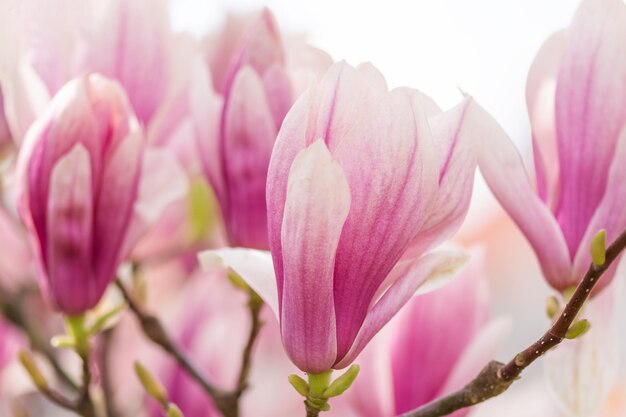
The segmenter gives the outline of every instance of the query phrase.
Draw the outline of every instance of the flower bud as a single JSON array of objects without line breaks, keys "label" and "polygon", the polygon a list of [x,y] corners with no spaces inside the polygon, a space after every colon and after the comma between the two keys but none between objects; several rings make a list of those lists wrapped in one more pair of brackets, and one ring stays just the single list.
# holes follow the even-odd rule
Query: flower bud
[{"label": "flower bud", "polygon": [[85,75],[65,85],[54,98],[44,115],[34,123],[28,132],[20,155],[19,168],[21,180],[20,211],[31,237],[40,277],[49,299],[65,314],[77,315],[95,306],[109,283],[114,279],[118,265],[124,260],[128,248],[125,242],[138,192],[143,146],[143,137],[125,96],[118,84],[96,75]]}]

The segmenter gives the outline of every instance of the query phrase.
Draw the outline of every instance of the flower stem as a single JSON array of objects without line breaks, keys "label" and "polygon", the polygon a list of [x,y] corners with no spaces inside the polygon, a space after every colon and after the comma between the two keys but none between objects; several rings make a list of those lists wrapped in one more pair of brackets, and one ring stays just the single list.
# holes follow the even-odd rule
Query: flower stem
[{"label": "flower stem", "polygon": [[66,319],[68,330],[75,342],[75,349],[82,361],[83,366],[82,377],[82,385],[80,391],[80,395],[76,405],[76,412],[85,417],[96,417],[96,413],[90,392],[90,388],[92,377],[90,363],[90,350],[89,333],[86,327],[84,314],[77,316],[68,316]]}]

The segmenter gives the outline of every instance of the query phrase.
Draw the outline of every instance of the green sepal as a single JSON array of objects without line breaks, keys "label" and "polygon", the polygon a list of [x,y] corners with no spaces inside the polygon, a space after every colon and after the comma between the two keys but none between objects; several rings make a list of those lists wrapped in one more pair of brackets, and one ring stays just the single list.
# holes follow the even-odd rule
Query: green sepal
[{"label": "green sepal", "polygon": [[343,374],[330,384],[330,386],[324,391],[323,395],[325,398],[329,398],[336,397],[342,394],[349,389],[358,375],[360,369],[360,365],[354,364]]},{"label": "green sepal", "polygon": [[307,382],[302,378],[297,375],[293,374],[288,376],[289,383],[291,384],[298,393],[304,397],[307,397],[309,393],[309,386]]},{"label": "green sepal", "polygon": [[122,312],[126,308],[126,304],[123,303],[118,306],[96,318],[95,322],[90,326],[87,331],[89,335],[94,335],[98,334],[101,330],[105,328],[110,320]]}]

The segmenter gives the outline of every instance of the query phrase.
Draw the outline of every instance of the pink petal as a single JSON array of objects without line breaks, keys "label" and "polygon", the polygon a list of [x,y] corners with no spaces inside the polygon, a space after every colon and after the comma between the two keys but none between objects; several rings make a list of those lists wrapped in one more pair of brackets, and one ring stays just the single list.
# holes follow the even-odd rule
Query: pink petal
[{"label": "pink petal", "polygon": [[555,97],[558,72],[567,40],[565,31],[559,31],[546,40],[537,54],[528,74],[526,90],[526,100],[533,133],[533,147],[535,159],[535,172],[537,179],[538,192],[543,201],[553,210],[558,202],[559,163],[556,133],[555,106]]},{"label": "pink petal", "polygon": [[323,141],[319,140],[296,156],[289,175],[281,235],[283,246],[284,284],[282,296],[281,326],[285,348],[292,361],[301,369],[307,372],[320,372],[328,370],[333,366],[337,353],[337,336],[335,324],[335,308],[333,290],[333,270],[335,263],[335,254],[342,229],[350,208],[350,189],[342,168],[332,157]]},{"label": "pink petal", "polygon": [[340,369],[351,364],[361,351],[378,331],[409,301],[419,286],[428,279],[436,275],[453,273],[466,259],[465,255],[447,252],[430,253],[419,259],[412,261],[401,261],[391,273],[399,276],[386,293],[371,308],[348,354],[338,360],[340,361],[333,368]]},{"label": "pink petal", "polygon": [[276,130],[280,129],[285,116],[293,103],[293,96],[291,84],[288,74],[282,65],[273,65],[266,70],[262,77],[264,87],[271,112],[274,118],[274,122]]},{"label": "pink petal", "polygon": [[284,39],[285,43],[287,66],[288,71],[292,84],[294,93],[294,97],[299,97],[309,86],[312,79],[320,80],[333,62],[332,58],[325,52],[319,49],[306,44],[302,38],[291,36]]},{"label": "pink petal", "polygon": [[438,189],[435,202],[428,219],[419,232],[413,239],[411,247],[404,256],[417,257],[451,236],[460,226],[464,219],[468,209],[473,187],[474,173],[476,166],[475,138],[476,121],[472,118],[475,113],[467,109],[474,105],[469,99],[448,111],[439,113],[429,118],[437,153],[437,159],[439,168]]},{"label": "pink petal", "polygon": [[[51,172],[58,159],[69,152],[78,143],[82,143],[91,156],[101,154],[95,152],[103,132],[99,130],[98,121],[93,113],[88,93],[88,79],[85,77],[71,81],[56,95],[44,114],[32,125],[27,134],[19,156],[18,169],[24,179],[25,197],[29,202],[27,221],[41,241],[42,247],[46,247],[45,237],[47,228],[46,223],[45,203],[48,199]],[[100,158],[90,158],[92,187],[95,190],[99,181]],[[45,261],[46,254],[42,252],[42,256]]]},{"label": "pink petal", "polygon": [[84,146],[78,144],[55,164],[50,176],[50,196],[47,206],[47,246],[41,249],[46,252],[45,268],[51,295],[56,305],[67,314],[78,314],[93,306],[99,300],[102,289],[92,275],[91,263],[94,257],[93,203],[94,195],[92,185],[90,158]]},{"label": "pink petal", "polygon": [[203,269],[207,271],[229,267],[235,271],[268,305],[278,320],[279,314],[278,297],[275,274],[271,256],[269,252],[243,248],[222,248],[222,249],[203,251],[198,256]]},{"label": "pink petal", "polygon": [[103,289],[115,278],[115,273],[119,264],[128,253],[122,251],[128,249],[125,242],[132,216],[138,193],[144,137],[142,132],[136,132],[123,139],[116,149],[113,149],[103,171],[101,185],[95,209],[94,250],[97,254],[95,258],[94,271],[99,286]]},{"label": "pink petal", "polygon": [[189,95],[191,114],[193,120],[200,161],[205,174],[211,185],[219,201],[225,200],[226,196],[222,176],[222,164],[219,152],[220,119],[222,115],[223,101],[222,97],[215,92],[211,85],[210,75],[204,63],[199,60],[194,60],[191,78]]},{"label": "pink petal", "polygon": [[84,67],[120,81],[126,91],[139,119],[145,123],[151,119],[164,96],[170,74],[170,33],[166,4],[160,0],[114,0],[107,4],[105,13],[89,45],[89,52]]},{"label": "pink petal", "polygon": [[33,256],[24,232],[23,226],[8,212],[0,205],[0,228],[3,232],[0,236],[0,247],[4,248],[0,253],[0,268],[3,272],[0,278],[0,282],[3,288],[8,291],[13,292],[30,280],[35,276],[32,266]]},{"label": "pink petal", "polygon": [[268,216],[268,234],[271,251],[275,267],[279,299],[282,299],[283,275],[283,261],[281,237],[281,233],[287,189],[288,176],[294,159],[299,152],[311,143],[307,138],[309,122],[314,112],[313,108],[316,90],[313,86],[297,100],[287,115],[278,134],[271,157],[267,175],[266,194],[266,201]]},{"label": "pink petal", "polygon": [[[441,391],[436,397],[442,396],[453,392],[461,388],[475,377],[483,368],[488,363],[495,358],[506,336],[510,331],[511,327],[511,322],[506,319],[495,319],[490,322],[481,328],[459,358]],[[462,417],[471,412],[471,409],[463,409],[450,415],[454,417]]]},{"label": "pink petal", "polygon": [[250,66],[258,75],[263,76],[268,69],[276,65],[284,66],[285,60],[281,36],[276,22],[272,14],[268,9],[264,9],[251,23],[243,35],[239,45],[239,49],[231,59],[229,67],[224,80],[224,86],[222,92],[224,96],[229,96],[233,81],[243,66]]},{"label": "pink petal", "polygon": [[268,248],[267,235],[267,216],[265,190],[268,167],[276,135],[276,129],[269,102],[260,77],[249,67],[245,66],[238,72],[230,90],[230,95],[224,109],[222,140],[222,162],[226,199],[220,202],[231,240],[232,245],[263,249]]},{"label": "pink petal", "polygon": [[172,39],[171,61],[172,65],[169,82],[163,98],[146,128],[147,128],[148,143],[153,146],[167,146],[180,127],[190,116],[190,95],[195,93],[193,84],[195,80],[194,72],[198,63],[203,66],[202,58],[197,50],[197,43],[190,33],[178,33]]},{"label": "pink petal", "polygon": [[11,137],[11,132],[8,124],[6,120],[5,112],[4,107],[4,98],[1,86],[0,87],[0,149],[6,145],[10,144],[12,140]]},{"label": "pink petal", "polygon": [[416,297],[403,309],[394,325],[393,347],[390,353],[394,380],[395,410],[397,414],[403,413],[434,400],[441,391],[460,358],[477,333],[489,318],[489,304],[487,283],[482,262],[477,258],[468,263],[451,283],[438,290],[425,295]]},{"label": "pink petal", "polygon": [[477,105],[472,105],[476,122],[474,137],[484,139],[479,152],[479,166],[486,181],[495,196],[525,235],[533,247],[541,265],[544,276],[552,286],[558,289],[565,289],[570,284],[571,269],[569,255],[566,244],[560,229],[554,217],[533,190],[519,154],[511,141],[496,121]]},{"label": "pink petal", "polygon": [[[612,163],[609,170],[606,191],[591,220],[574,259],[574,270],[571,285],[578,283],[591,263],[590,248],[591,241],[598,231],[605,228],[607,235],[607,244],[612,243],[626,228],[626,212],[624,208],[626,204],[626,187],[624,187],[624,178],[626,178],[626,126],[620,135]],[[604,274],[594,291],[599,291],[611,282],[615,269],[613,268]]]},{"label": "pink petal", "polygon": [[14,71],[3,86],[4,102],[4,109],[6,120],[11,132],[13,139],[17,144],[21,144],[24,139],[29,128],[36,119],[43,114],[46,107],[50,101],[50,93],[44,82],[34,70],[32,66],[26,62],[22,62]]},{"label": "pink petal", "polygon": [[561,198],[557,213],[557,218],[562,228],[572,259],[606,188],[608,168],[613,158],[619,134],[626,122],[626,56],[622,51],[626,50],[626,5],[620,0],[585,0],[581,5],[568,32],[568,42],[560,69],[556,94],[556,117],[560,168]]},{"label": "pink petal", "polygon": [[[424,112],[409,90],[397,89],[380,98],[375,95],[381,92],[380,76],[373,72],[366,73],[361,70],[345,69],[344,79],[356,78],[360,81],[339,82],[328,139],[333,153],[346,173],[352,197],[351,210],[343,230],[337,254],[335,274],[342,279],[335,282],[335,298],[339,343],[339,358],[348,352],[378,288],[405,250],[411,240],[426,220],[436,191],[437,172],[429,126]],[[372,107],[359,117],[368,119],[353,121],[341,129],[351,129],[343,133],[339,132],[339,119],[353,114],[346,106],[357,107],[348,95],[351,82],[354,88],[371,89],[373,97],[366,98]]]},{"label": "pink petal", "polygon": [[[393,342],[391,329],[387,327],[373,339],[358,357],[356,361],[361,367],[359,374],[353,385],[348,391],[333,402],[332,406],[335,410],[338,401],[340,408],[345,403],[354,411],[355,417],[388,417],[395,416],[394,393],[394,388],[390,362],[392,358],[390,354]],[[344,412],[341,416],[348,414]]]},{"label": "pink petal", "polygon": [[138,186],[137,198],[134,203],[132,218],[122,246],[121,253],[128,254],[141,237],[146,234],[151,227],[156,224],[168,207],[186,198],[189,185],[187,175],[176,158],[167,149],[149,148],[143,152],[141,164],[141,173]]}]

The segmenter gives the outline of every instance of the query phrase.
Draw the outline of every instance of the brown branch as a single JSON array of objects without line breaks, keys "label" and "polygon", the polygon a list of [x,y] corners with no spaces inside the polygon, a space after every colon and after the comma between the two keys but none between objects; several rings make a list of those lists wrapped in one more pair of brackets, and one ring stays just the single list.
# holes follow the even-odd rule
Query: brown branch
[{"label": "brown branch", "polygon": [[104,402],[107,417],[118,417],[123,414],[118,409],[114,397],[114,389],[112,383],[110,364],[111,360],[111,354],[114,338],[114,328],[103,330],[101,337],[100,366],[100,376]]},{"label": "brown branch", "polygon": [[77,406],[76,402],[64,396],[57,391],[51,388],[47,388],[43,389],[39,388],[39,392],[41,393],[53,403],[64,409],[71,411],[77,412]]},{"label": "brown branch", "polygon": [[96,417],[96,413],[93,401],[90,392],[90,388],[92,377],[90,363],[90,357],[89,352],[85,352],[80,355],[83,364],[82,379],[82,383],[80,395],[76,405],[76,409],[77,413],[84,417]]},{"label": "brown branch", "polygon": [[78,392],[80,388],[76,382],[69,375],[58,361],[55,355],[54,350],[51,346],[32,323],[22,309],[24,295],[24,291],[15,295],[10,295],[0,288],[0,313],[15,327],[21,330],[27,338],[31,349],[43,355],[52,367],[56,375],[65,386],[74,392]]},{"label": "brown branch", "polygon": [[626,247],[626,230],[606,249],[606,258],[603,265],[597,266],[592,263],[567,304],[558,318],[543,336],[505,364],[493,361],[486,365],[478,376],[463,388],[449,395],[443,397],[412,411],[403,414],[398,417],[439,417],[448,415],[457,410],[483,402],[502,393],[508,389],[511,384],[521,376],[523,370],[548,351],[563,341],[567,332],[602,275],[619,256]]},{"label": "brown branch", "polygon": [[213,385],[196,364],[188,357],[186,353],[169,335],[166,330],[157,317],[145,311],[143,307],[136,301],[126,288],[119,278],[116,282],[117,287],[119,288],[130,308],[138,320],[144,333],[151,341],[159,346],[175,359],[177,363],[181,366],[192,379],[196,381],[212,399],[215,405],[225,417],[237,417],[238,413],[238,399],[236,394],[222,390]]},{"label": "brown branch", "polygon": [[238,399],[241,397],[248,386],[248,380],[251,369],[252,359],[252,353],[254,345],[263,324],[259,317],[263,306],[263,300],[250,288],[248,305],[251,322],[250,330],[247,342],[242,355],[242,363],[237,382],[236,395]]}]

